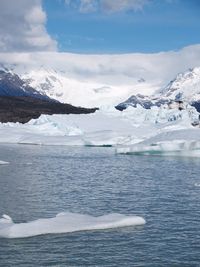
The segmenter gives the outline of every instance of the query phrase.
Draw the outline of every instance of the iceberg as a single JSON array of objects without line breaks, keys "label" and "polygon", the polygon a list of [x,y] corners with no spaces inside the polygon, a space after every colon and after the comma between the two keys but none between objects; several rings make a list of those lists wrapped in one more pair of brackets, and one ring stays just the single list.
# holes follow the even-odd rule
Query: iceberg
[{"label": "iceberg", "polygon": [[156,135],[134,145],[127,146],[123,146],[116,148],[116,153],[123,154],[146,155],[160,155],[177,156],[196,157],[200,157],[200,129],[198,128],[196,129],[191,129],[177,130],[165,132]]},{"label": "iceberg", "polygon": [[3,161],[0,160],[0,165],[5,165],[9,164],[9,162]]},{"label": "iceberg", "polygon": [[55,234],[68,233],[80,231],[89,231],[109,229],[143,225],[147,222],[141,217],[137,216],[129,216],[115,213],[101,216],[97,217],[82,214],[67,212],[63,212],[56,215],[56,217],[44,219],[40,219],[33,221],[25,223],[14,223],[11,217],[7,215],[3,215],[0,221],[0,238],[22,238],[35,236],[47,234]]}]

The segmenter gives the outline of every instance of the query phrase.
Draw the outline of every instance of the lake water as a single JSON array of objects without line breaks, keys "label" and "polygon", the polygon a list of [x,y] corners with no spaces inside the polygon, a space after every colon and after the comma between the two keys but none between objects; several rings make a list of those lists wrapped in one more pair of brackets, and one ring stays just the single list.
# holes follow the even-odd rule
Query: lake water
[{"label": "lake water", "polygon": [[116,155],[113,148],[107,148],[44,146],[0,145],[0,160],[9,161],[10,165],[0,165],[0,215],[7,214],[11,216],[15,222],[24,222],[40,218],[47,218],[54,217],[57,213],[67,211],[97,216],[112,213],[119,213],[127,215],[138,215],[144,217],[147,223],[141,227],[131,227],[105,230],[59,234],[52,234],[20,239],[12,239],[0,238],[0,266],[4,267],[11,266],[111,266],[178,267],[185,267],[200,266],[200,178],[199,173],[200,159],[182,158],[176,157],[136,156]]}]

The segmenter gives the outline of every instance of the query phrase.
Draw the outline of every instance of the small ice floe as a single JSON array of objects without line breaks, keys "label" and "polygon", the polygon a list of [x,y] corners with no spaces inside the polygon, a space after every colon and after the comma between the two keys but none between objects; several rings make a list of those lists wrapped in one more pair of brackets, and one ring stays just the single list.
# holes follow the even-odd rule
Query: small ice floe
[{"label": "small ice floe", "polygon": [[200,187],[200,183],[195,183],[194,186],[196,187]]},{"label": "small ice floe", "polygon": [[40,235],[49,234],[53,234],[68,233],[80,231],[88,231],[108,229],[143,225],[147,222],[141,217],[137,216],[128,216],[120,214],[115,214],[115,213],[107,215],[96,217],[93,216],[74,213],[66,212],[68,213],[60,213],[56,215],[56,217],[44,219],[43,218],[25,223],[14,223],[11,217],[7,215],[3,215],[0,221],[0,237],[7,238],[22,238]]},{"label": "small ice floe", "polygon": [[0,160],[0,165],[4,165],[9,164],[9,162],[3,161]]}]

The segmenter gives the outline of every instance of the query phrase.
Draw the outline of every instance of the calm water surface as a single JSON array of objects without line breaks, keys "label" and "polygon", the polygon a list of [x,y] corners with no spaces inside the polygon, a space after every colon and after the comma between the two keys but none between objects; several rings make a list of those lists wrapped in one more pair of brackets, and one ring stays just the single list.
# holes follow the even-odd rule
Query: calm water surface
[{"label": "calm water surface", "polygon": [[58,146],[52,147],[13,145],[0,145],[0,160],[9,161],[10,165],[0,165],[0,214],[9,214],[15,222],[26,222],[34,219],[54,217],[59,212],[67,211],[98,216],[110,213],[134,214],[144,217],[148,223],[143,227],[136,228],[132,227],[120,229],[72,233],[56,235],[46,235],[21,239],[0,239],[0,267],[15,266],[118,266],[171,267],[175,266],[186,267],[200,266],[200,177],[199,173],[200,159],[195,159],[172,157],[159,157],[115,155],[113,148],[90,148],[62,147]]}]

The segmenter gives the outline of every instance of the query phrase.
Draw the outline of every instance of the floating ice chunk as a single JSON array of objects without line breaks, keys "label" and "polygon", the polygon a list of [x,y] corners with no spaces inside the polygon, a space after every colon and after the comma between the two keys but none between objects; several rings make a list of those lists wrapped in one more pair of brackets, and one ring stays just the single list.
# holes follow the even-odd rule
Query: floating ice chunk
[{"label": "floating ice chunk", "polygon": [[120,154],[124,154],[145,155],[155,155],[174,156],[195,157],[200,157],[200,142],[198,141],[191,141],[175,140],[170,142],[168,141],[164,142],[160,142],[149,145],[145,144],[144,142],[131,146],[120,147],[116,149],[116,152]]},{"label": "floating ice chunk", "polygon": [[8,163],[10,162],[2,161],[0,160],[0,165],[10,164]]},{"label": "floating ice chunk", "polygon": [[98,217],[93,217],[93,216],[74,213],[66,212],[68,213],[61,213],[57,214],[55,218],[41,219],[25,223],[17,223],[16,225],[8,215],[3,215],[2,219],[0,219],[0,237],[9,238],[22,238],[40,235],[49,234],[67,233],[79,231],[85,231],[106,229],[117,228],[132,226],[144,225],[146,222],[142,217],[136,216],[128,216],[120,214],[111,214]]},{"label": "floating ice chunk", "polygon": [[171,131],[163,132],[152,137],[148,138],[142,142],[127,146],[119,146],[116,150],[117,153],[124,154],[148,155],[167,155],[172,156],[174,155],[190,157],[200,157],[200,132],[199,128],[197,129],[187,129]]}]

